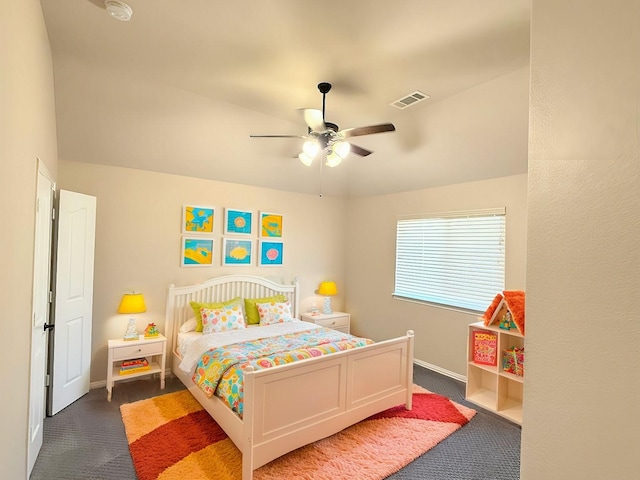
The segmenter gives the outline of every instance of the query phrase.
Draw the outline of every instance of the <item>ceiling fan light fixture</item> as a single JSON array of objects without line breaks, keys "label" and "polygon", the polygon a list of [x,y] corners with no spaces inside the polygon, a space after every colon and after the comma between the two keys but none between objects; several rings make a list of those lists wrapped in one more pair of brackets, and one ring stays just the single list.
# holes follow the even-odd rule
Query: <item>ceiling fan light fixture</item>
[{"label": "ceiling fan light fixture", "polygon": [[328,151],[327,153],[325,165],[332,168],[337,166],[342,162],[343,158],[336,153],[335,151]]},{"label": "ceiling fan light fixture", "polygon": [[303,152],[299,154],[298,157],[302,163],[306,166],[310,166],[312,163],[314,158],[310,157]]},{"label": "ceiling fan light fixture", "polygon": [[345,141],[339,141],[333,144],[333,151],[339,156],[343,159],[348,155],[350,151],[350,147],[351,147],[349,143]]},{"label": "ceiling fan light fixture", "polygon": [[320,149],[320,145],[316,141],[310,140],[308,140],[303,143],[303,152],[309,157],[313,160],[317,155]]},{"label": "ceiling fan light fixture", "polygon": [[110,16],[120,21],[129,21],[131,18],[133,13],[131,7],[125,3],[118,0],[105,0],[104,4],[107,11]]}]

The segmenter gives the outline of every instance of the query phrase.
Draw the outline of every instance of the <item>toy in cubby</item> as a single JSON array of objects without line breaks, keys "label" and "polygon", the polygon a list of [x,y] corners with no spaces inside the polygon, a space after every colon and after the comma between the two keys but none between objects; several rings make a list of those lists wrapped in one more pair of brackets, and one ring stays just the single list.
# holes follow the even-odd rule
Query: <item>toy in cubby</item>
[{"label": "toy in cubby", "polygon": [[524,376],[524,348],[512,347],[503,351],[503,370],[506,372],[511,373],[518,376]]},{"label": "toy in cubby", "polygon": [[507,310],[504,314],[499,324],[499,328],[507,330],[511,330],[512,328],[516,329],[516,325],[509,310]]}]

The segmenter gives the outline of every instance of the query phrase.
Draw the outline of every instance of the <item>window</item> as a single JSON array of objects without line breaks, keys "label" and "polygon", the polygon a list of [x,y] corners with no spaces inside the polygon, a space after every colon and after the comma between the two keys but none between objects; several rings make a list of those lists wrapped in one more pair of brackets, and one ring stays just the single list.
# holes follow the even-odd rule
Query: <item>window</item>
[{"label": "window", "polygon": [[455,307],[475,311],[484,311],[498,293],[504,290],[505,248],[505,208],[496,209],[409,216],[400,218],[397,223],[395,288],[393,296],[414,300]]}]

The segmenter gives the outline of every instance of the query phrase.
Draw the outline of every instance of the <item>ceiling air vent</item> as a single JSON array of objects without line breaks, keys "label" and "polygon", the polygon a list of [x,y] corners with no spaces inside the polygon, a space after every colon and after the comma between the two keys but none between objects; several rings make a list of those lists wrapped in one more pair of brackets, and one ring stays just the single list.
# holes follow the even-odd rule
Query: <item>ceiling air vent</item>
[{"label": "ceiling air vent", "polygon": [[400,109],[404,109],[428,98],[430,96],[419,91],[415,91],[409,95],[399,99],[389,104]]}]

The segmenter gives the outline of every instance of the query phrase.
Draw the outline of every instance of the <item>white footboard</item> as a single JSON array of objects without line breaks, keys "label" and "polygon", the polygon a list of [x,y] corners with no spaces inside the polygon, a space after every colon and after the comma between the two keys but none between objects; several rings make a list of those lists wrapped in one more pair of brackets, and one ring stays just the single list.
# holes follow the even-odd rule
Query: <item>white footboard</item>
[{"label": "white footboard", "polygon": [[404,403],[407,410],[411,408],[413,377],[413,332],[408,332],[407,336],[359,348],[274,368],[244,373],[244,392],[243,444],[240,448],[243,454],[243,480],[251,480],[253,470],[290,451],[336,433],[376,413]]}]

